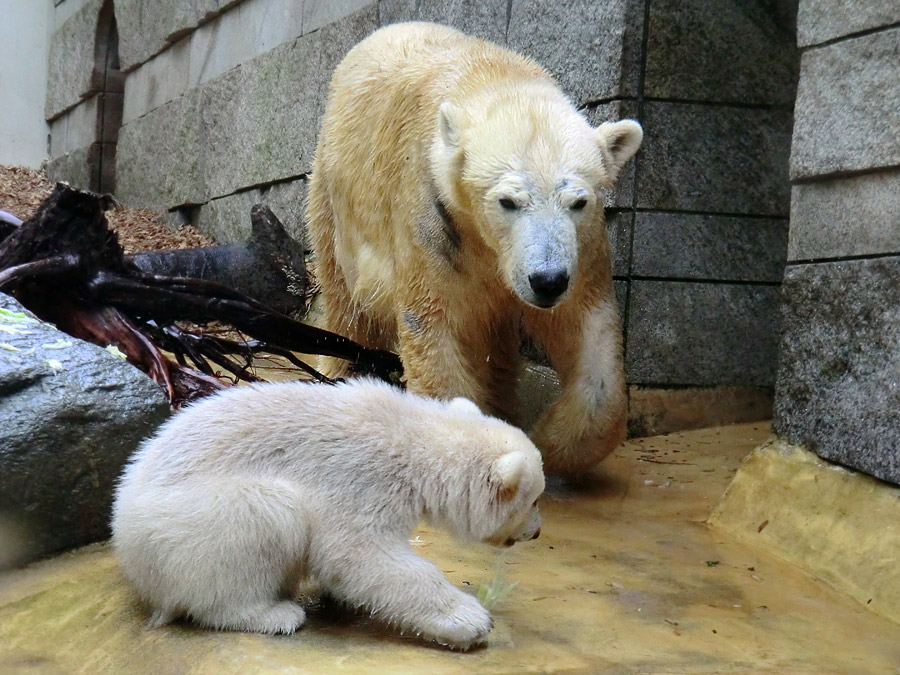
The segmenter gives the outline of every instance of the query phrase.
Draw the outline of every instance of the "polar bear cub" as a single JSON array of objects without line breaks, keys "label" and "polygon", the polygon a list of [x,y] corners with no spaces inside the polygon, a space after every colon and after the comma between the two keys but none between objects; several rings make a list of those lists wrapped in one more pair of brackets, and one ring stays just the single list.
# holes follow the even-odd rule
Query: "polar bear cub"
[{"label": "polar bear cub", "polygon": [[436,642],[463,649],[479,644],[492,628],[491,615],[471,596],[454,587],[433,564],[411,552],[407,540],[421,518],[460,537],[504,545],[537,537],[541,527],[537,501],[545,486],[539,451],[520,430],[484,414],[466,398],[443,402],[403,392],[375,380],[363,379],[333,386],[293,382],[234,388],[198,402],[170,420],[136,452],[118,484],[112,519],[113,546],[123,572],[153,611],[153,626],[184,616],[208,627],[268,633],[292,633],[305,622],[304,609],[292,599],[300,580],[312,578],[331,596],[350,605],[367,609],[387,622]]}]

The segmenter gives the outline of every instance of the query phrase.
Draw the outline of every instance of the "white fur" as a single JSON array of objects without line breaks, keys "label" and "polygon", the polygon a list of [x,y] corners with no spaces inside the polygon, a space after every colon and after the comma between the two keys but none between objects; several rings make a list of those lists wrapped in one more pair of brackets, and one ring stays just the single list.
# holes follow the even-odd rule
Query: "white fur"
[{"label": "white fur", "polygon": [[292,601],[299,581],[313,577],[325,592],[353,606],[364,607],[387,622],[436,642],[463,649],[479,644],[491,629],[491,615],[471,596],[452,586],[434,565],[412,553],[408,545],[409,534],[422,517],[460,537],[505,544],[536,537],[541,525],[536,502],[544,487],[540,455],[522,431],[481,413],[469,400],[442,402],[406,393],[369,379],[333,386],[305,383],[285,383],[235,388],[203,400],[170,419],[134,456],[118,485],[112,523],[114,548],[124,573],[153,611],[152,623],[159,625],[184,615],[207,627],[270,633],[291,633],[305,622],[303,607]]}]

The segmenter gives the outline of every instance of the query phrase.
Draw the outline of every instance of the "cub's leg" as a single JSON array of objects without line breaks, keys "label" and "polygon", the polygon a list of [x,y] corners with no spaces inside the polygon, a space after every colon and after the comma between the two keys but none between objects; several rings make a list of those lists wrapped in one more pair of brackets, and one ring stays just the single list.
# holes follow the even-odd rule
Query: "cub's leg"
[{"label": "cub's leg", "polygon": [[529,434],[542,453],[545,471],[555,474],[576,474],[594,465],[608,455],[624,440],[627,416],[627,399],[622,351],[621,331],[616,302],[610,286],[607,293],[599,293],[588,301],[575,296],[551,312],[526,311],[526,328],[544,347],[559,377],[562,390],[560,396],[539,419]]},{"label": "cub's leg", "polygon": [[492,628],[492,620],[489,612],[473,597],[454,587],[432,563],[401,547],[360,546],[349,553],[345,542],[339,550],[340,562],[325,560],[325,571],[316,575],[327,580],[328,591],[336,598],[350,605],[367,608],[381,619],[403,631],[458,649],[468,649],[482,643]]}]

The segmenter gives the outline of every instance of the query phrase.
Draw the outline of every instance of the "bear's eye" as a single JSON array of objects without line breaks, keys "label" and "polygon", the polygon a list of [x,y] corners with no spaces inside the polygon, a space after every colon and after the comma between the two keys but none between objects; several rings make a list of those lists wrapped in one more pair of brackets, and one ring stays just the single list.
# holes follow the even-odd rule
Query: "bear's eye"
[{"label": "bear's eye", "polygon": [[512,199],[504,197],[499,199],[499,204],[503,209],[512,211],[518,208],[516,203]]},{"label": "bear's eye", "polygon": [[578,199],[570,205],[570,209],[574,211],[579,211],[585,208],[587,204],[587,200],[583,198]]}]

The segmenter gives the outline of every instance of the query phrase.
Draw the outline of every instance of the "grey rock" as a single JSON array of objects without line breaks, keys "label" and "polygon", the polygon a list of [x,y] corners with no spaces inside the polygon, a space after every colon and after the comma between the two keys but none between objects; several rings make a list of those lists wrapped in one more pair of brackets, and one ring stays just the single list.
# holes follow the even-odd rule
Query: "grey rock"
[{"label": "grey rock", "polygon": [[646,102],[643,113],[644,143],[637,157],[637,201],[640,208],[748,215],[788,216],[790,189],[788,170],[792,117],[788,111],[738,107]]},{"label": "grey rock", "polygon": [[643,213],[637,213],[634,227],[632,275],[702,280],[757,281],[780,282],[783,275],[788,234],[788,222],[784,219],[760,218],[742,218],[689,214]]},{"label": "grey rock", "polygon": [[791,178],[795,180],[844,172],[900,165],[900,27],[806,51],[802,56],[800,80],[795,108],[794,134],[791,155]]},{"label": "grey rock", "polygon": [[892,170],[798,184],[792,188],[791,217],[787,260],[807,260],[869,255],[900,252],[900,170]]},{"label": "grey rock", "polygon": [[75,13],[51,36],[45,114],[46,120],[52,120],[90,95],[98,88],[94,73],[95,59],[95,45],[98,17],[103,0],[89,0]]},{"label": "grey rock", "polygon": [[766,285],[631,280],[628,309],[626,367],[629,382],[644,385],[711,385],[772,386],[775,378],[779,313],[779,286]]},{"label": "grey rock", "polygon": [[109,534],[108,524],[115,480],[140,440],[151,433],[169,414],[169,406],[159,387],[140,371],[97,346],[77,340],[34,318],[14,299],[0,293],[0,309],[14,314],[25,313],[24,319],[0,313],[0,415],[0,535],[7,539],[0,547],[0,566],[18,565],[45,554],[104,538]]},{"label": "grey rock", "polygon": [[797,27],[797,43],[802,47],[817,44],[855,33],[893,24],[900,22],[900,5],[894,0],[867,0],[863,2],[849,2],[845,0],[800,0],[799,5]]},{"label": "grey rock", "polygon": [[851,466],[884,480],[900,484],[900,309],[900,257],[789,266],[784,282],[784,326],[776,390],[774,430],[793,443],[805,445],[825,459]]},{"label": "grey rock", "polygon": [[799,57],[795,44],[796,1],[784,0],[762,3],[757,0],[655,0],[650,3],[644,96],[670,99],[792,105],[795,97]]},{"label": "grey rock", "polygon": [[569,2],[550,2],[546,0],[512,0],[508,34],[508,47],[533,58],[550,72],[577,105],[636,95],[640,68],[640,47],[643,29],[643,3],[635,0],[611,0],[603,3],[590,0],[573,0]]}]

